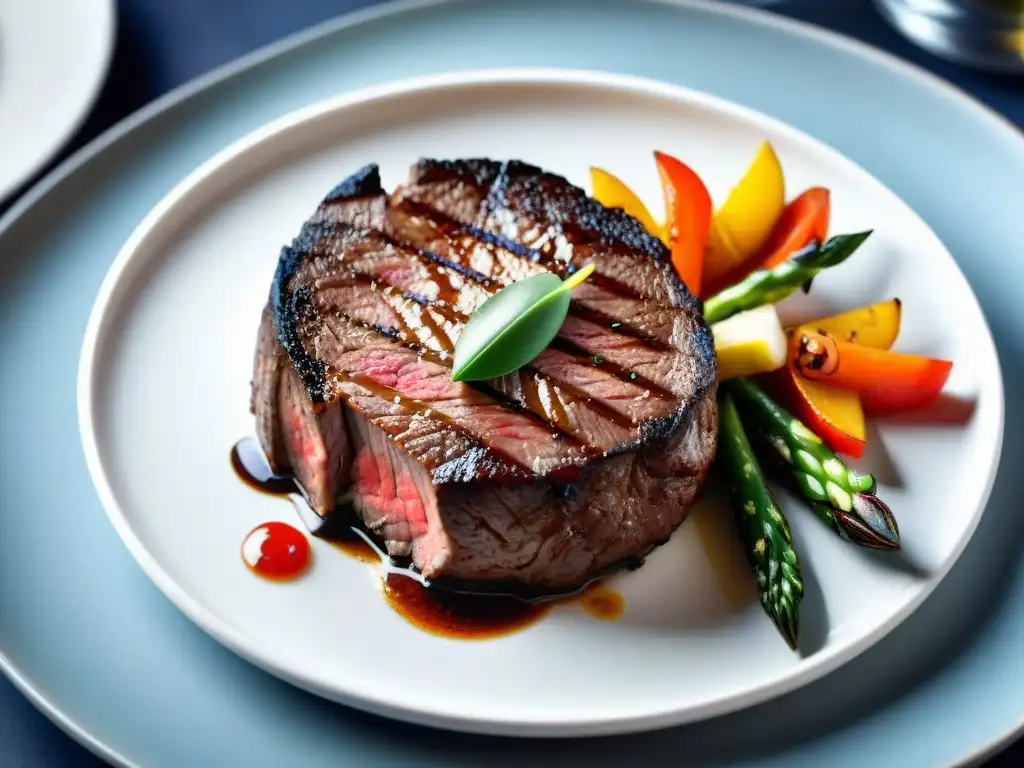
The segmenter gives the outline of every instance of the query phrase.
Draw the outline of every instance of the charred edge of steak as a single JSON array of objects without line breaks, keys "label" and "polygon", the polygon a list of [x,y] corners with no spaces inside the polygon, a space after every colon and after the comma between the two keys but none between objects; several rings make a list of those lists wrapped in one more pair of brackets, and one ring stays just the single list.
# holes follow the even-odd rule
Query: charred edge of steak
[{"label": "charred edge of steak", "polygon": [[[305,255],[313,251],[318,242],[336,230],[331,222],[312,219],[304,223],[299,234],[291,244],[282,249],[273,281],[271,293],[275,314],[275,322],[281,344],[306,387],[307,392],[313,404],[322,404],[328,401],[326,363],[309,355],[301,339],[300,327],[314,317],[315,311],[311,301],[311,286],[306,286],[292,293],[288,292],[288,284],[297,271]],[[377,164],[368,164],[338,183],[323,199],[320,207],[353,199],[376,197],[384,194]]]},{"label": "charred edge of steak", "polygon": [[289,280],[296,271],[303,256],[303,249],[297,244],[307,236],[312,237],[309,229],[323,229],[318,225],[304,227],[303,232],[293,245],[283,249],[273,283],[272,296],[279,339],[295,370],[304,383],[307,393],[314,404],[322,404],[328,402],[327,383],[327,364],[309,355],[302,340],[301,327],[315,315],[315,309],[311,300],[312,286],[304,286],[291,293],[287,288]]},{"label": "charred edge of steak", "polygon": [[379,166],[375,164],[368,164],[337,184],[324,198],[322,204],[338,202],[355,198],[376,196],[384,194],[379,173]]}]

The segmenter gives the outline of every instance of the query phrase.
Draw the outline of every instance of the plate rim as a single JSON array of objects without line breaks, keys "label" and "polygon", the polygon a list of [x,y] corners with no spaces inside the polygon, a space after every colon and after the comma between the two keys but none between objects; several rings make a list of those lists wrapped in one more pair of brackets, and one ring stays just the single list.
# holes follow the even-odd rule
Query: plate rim
[{"label": "plate rim", "polygon": [[[339,15],[265,45],[176,87],[123,119],[57,164],[16,200],[0,218],[0,237],[42,201],[64,181],[142,125],[212,87],[226,82],[277,57],[346,29],[424,8],[452,3],[461,0],[389,0],[382,4]],[[815,41],[878,64],[890,72],[916,82],[925,90],[943,95],[959,108],[1007,137],[1024,151],[1021,132],[1013,122],[958,86],[911,62],[849,35],[800,20],[780,16],[758,8],[725,6],[702,0],[647,0],[730,17]],[[116,765],[134,768],[134,764],[109,745],[92,735],[57,704],[0,649],[0,669],[11,682],[42,714],[92,752]],[[1015,724],[971,750],[953,764],[966,765],[997,752],[1024,732],[1023,712]]]},{"label": "plate rim", "polygon": [[[1003,380],[999,357],[983,309],[957,262],[930,226],[889,187],[840,151],[800,129],[754,109],[696,89],[639,76],[557,67],[505,67],[454,71],[396,79],[323,99],[275,118],[231,142],[174,185],[144,217],[120,249],[103,280],[89,316],[79,362],[77,396],[80,439],[91,478],[107,516],[134,559],[159,590],[199,628],[250,663],[309,692],[378,715],[437,728],[489,735],[533,737],[576,737],[618,735],[697,722],[759,704],[792,691],[828,674],[875,645],[913,614],[943,580],[969,544],[985,512],[1000,463],[1005,411]],[[870,185],[883,200],[903,208],[941,247],[966,289],[987,335],[981,353],[990,357],[998,373],[988,395],[994,399],[993,424],[984,423],[981,428],[991,441],[981,452],[988,471],[984,482],[965,492],[974,499],[972,516],[946,560],[878,626],[853,640],[843,641],[808,665],[742,691],[719,696],[701,704],[598,718],[521,716],[502,718],[475,716],[465,708],[438,710],[423,704],[397,700],[376,690],[326,683],[207,608],[171,576],[137,534],[108,479],[94,425],[97,346],[107,328],[108,311],[117,307],[124,275],[172,211],[213,178],[264,145],[306,124],[408,95],[452,92],[481,85],[521,88],[559,86],[666,99],[775,131],[813,150],[828,152],[843,171]]]},{"label": "plate rim", "polygon": [[[85,123],[99,99],[111,70],[118,41],[118,16],[117,0],[93,0],[103,13],[103,24],[99,34],[104,43],[102,57],[98,62],[88,90],[83,92],[81,101],[73,117],[60,131],[55,133],[50,146],[19,174],[14,175],[7,181],[0,180],[0,205],[28,182],[55,158]],[[37,187],[64,167],[66,160],[39,181]],[[0,233],[5,229],[6,217],[0,218]],[[94,143],[90,141],[85,147],[73,153],[72,158]]]}]

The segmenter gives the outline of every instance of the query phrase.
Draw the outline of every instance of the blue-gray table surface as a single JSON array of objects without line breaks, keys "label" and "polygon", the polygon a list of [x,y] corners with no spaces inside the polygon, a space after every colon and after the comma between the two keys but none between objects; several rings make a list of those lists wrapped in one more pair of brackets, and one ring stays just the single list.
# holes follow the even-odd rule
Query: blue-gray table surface
[{"label": "blue-gray table surface", "polygon": [[[138,0],[118,0],[117,48],[107,83],[89,119],[54,164],[141,106],[191,79],[266,44],[341,13],[375,4],[378,0]],[[956,84],[1024,128],[1024,79],[973,72],[937,59],[911,45],[883,22],[869,0],[781,0],[772,9],[784,15],[807,21],[853,36],[919,65]],[[102,763],[59,731],[0,675],[0,767],[25,768],[98,768]],[[1024,765],[1024,743],[1018,743],[988,763],[989,768],[1005,768]]]}]

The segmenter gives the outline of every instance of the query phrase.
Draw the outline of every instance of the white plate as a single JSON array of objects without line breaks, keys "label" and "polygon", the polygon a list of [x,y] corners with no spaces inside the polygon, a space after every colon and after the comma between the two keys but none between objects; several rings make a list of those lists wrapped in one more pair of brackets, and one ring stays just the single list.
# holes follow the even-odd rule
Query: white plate
[{"label": "white plate", "polygon": [[[110,519],[148,575],[180,609],[221,642],[256,664],[310,691],[378,713],[458,729],[504,734],[569,735],[621,732],[696,720],[761,701],[819,677],[881,638],[922,601],[949,569],[978,523],[991,483],[1002,430],[1002,387],[994,348],[979,307],[951,257],[918,216],[868,174],[812,138],[754,112],[691,91],[637,79],[581,72],[519,70],[444,75],[370,89],[287,116],[233,145],[184,180],[146,219],[121,251],[102,288],[88,326],[80,372],[79,411],[87,461]],[[898,349],[955,359],[949,390],[978,403],[966,424],[878,424],[862,467],[880,471],[881,493],[900,518],[905,564],[846,545],[791,499],[784,499],[808,583],[803,616],[804,654],[790,653],[756,602],[740,549],[732,540],[727,510],[710,501],[640,570],[613,582],[626,598],[626,613],[618,622],[598,622],[572,609],[559,610],[532,629],[497,640],[472,642],[436,638],[413,628],[386,606],[369,569],[315,540],[315,567],[306,579],[285,586],[254,579],[237,557],[241,539],[255,524],[273,519],[296,522],[289,504],[254,493],[234,477],[227,460],[233,442],[254,431],[247,396],[256,326],[278,255],[332,184],[369,160],[380,163],[386,186],[398,182],[418,156],[488,156],[525,158],[583,183],[591,162],[614,170],[656,207],[659,193],[650,153],[656,147],[690,160],[719,201],[763,138],[771,139],[782,161],[791,193],[818,183],[832,188],[833,232],[874,228],[874,234],[854,259],[817,279],[810,298],[796,297],[786,305],[798,310],[840,310],[897,294],[906,307]]]},{"label": "white plate", "polygon": [[42,167],[78,128],[99,93],[113,52],[115,33],[115,0],[5,0],[0,6],[0,201]]}]

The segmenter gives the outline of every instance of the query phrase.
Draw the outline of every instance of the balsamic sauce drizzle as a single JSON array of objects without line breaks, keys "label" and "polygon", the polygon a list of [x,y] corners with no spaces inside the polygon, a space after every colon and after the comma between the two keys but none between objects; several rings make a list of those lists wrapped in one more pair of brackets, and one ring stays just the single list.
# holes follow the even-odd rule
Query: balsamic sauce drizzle
[{"label": "balsamic sauce drizzle", "polygon": [[342,551],[364,562],[376,565],[382,570],[383,594],[389,605],[406,620],[424,631],[449,638],[482,639],[510,634],[538,622],[558,601],[578,597],[585,611],[596,618],[616,618],[621,611],[621,597],[593,582],[571,593],[553,594],[527,594],[509,585],[498,585],[492,589],[482,590],[478,584],[464,583],[449,579],[428,581],[416,570],[386,554],[360,524],[354,514],[339,510],[327,517],[322,517],[314,511],[298,483],[292,477],[272,473],[256,438],[241,439],[231,450],[231,464],[240,479],[255,490],[290,500],[303,524],[312,536],[329,542]]}]

